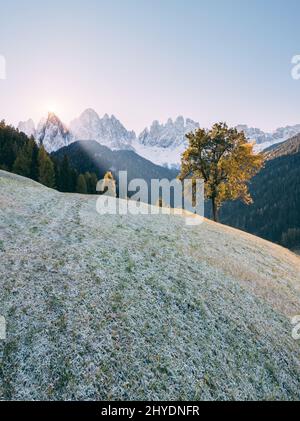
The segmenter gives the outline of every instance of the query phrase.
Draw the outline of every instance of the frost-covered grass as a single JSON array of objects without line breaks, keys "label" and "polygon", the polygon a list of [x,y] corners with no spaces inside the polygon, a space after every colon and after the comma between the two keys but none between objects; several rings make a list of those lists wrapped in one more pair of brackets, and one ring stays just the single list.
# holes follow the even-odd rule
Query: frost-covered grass
[{"label": "frost-covered grass", "polygon": [[230,399],[300,399],[300,343],[292,339],[290,317],[300,313],[300,258],[285,249],[233,229],[207,221],[201,226],[188,227],[181,216],[99,216],[95,210],[95,197],[59,193],[22,178],[0,172],[0,254],[1,268],[0,291],[0,313],[7,319],[7,341],[0,341],[0,399],[84,400],[153,399],[161,400]]}]

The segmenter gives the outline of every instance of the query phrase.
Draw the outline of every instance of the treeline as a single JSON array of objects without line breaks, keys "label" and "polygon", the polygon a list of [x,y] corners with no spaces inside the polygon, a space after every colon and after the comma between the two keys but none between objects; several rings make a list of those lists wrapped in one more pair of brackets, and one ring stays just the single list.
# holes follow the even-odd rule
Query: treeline
[{"label": "treeline", "polygon": [[80,173],[70,165],[68,157],[64,156],[62,160],[55,158],[47,153],[43,146],[38,146],[33,138],[28,138],[24,133],[20,132],[13,127],[6,125],[4,121],[0,121],[0,169],[15,173],[32,179],[41,183],[48,187],[55,188],[62,192],[76,192],[86,194],[96,194],[97,177],[95,173],[88,172]]}]

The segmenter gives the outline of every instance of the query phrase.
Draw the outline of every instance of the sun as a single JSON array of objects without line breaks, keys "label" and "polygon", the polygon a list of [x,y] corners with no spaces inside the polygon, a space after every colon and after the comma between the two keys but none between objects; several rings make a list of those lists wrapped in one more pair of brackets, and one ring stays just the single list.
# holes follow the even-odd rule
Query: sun
[{"label": "sun", "polygon": [[60,108],[57,102],[53,101],[50,101],[48,102],[46,107],[47,111],[48,112],[56,114],[60,112]]},{"label": "sun", "polygon": [[62,102],[63,101],[60,101],[56,98],[45,98],[40,105],[39,110],[44,114],[42,115],[47,115],[48,113],[52,113],[56,115],[58,115],[63,111]]}]

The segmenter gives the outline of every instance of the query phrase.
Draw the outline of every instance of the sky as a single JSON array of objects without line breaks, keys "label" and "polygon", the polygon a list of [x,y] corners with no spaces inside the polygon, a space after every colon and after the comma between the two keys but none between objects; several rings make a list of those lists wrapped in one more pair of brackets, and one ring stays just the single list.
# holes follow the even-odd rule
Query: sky
[{"label": "sky", "polygon": [[0,28],[0,56],[6,64],[6,80],[0,80],[0,118],[14,125],[31,117],[37,122],[48,111],[55,111],[66,124],[87,108],[94,108],[100,115],[113,114],[129,129],[140,131],[154,120],[162,121],[181,115],[194,119],[206,128],[217,121],[226,121],[229,125],[246,124],[266,130],[272,130],[284,125],[300,123],[300,81],[291,77],[292,57],[300,53],[300,0],[69,0],[42,2],[35,0],[0,0],[1,23]]}]

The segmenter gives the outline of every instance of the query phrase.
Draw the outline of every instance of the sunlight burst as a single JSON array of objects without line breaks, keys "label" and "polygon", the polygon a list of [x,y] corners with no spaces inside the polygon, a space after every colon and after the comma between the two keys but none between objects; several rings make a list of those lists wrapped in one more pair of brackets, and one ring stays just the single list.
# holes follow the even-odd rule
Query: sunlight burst
[{"label": "sunlight burst", "polygon": [[61,109],[57,102],[53,101],[49,101],[46,106],[45,109],[46,107],[47,112],[48,112],[52,113],[57,114],[61,111]]}]

